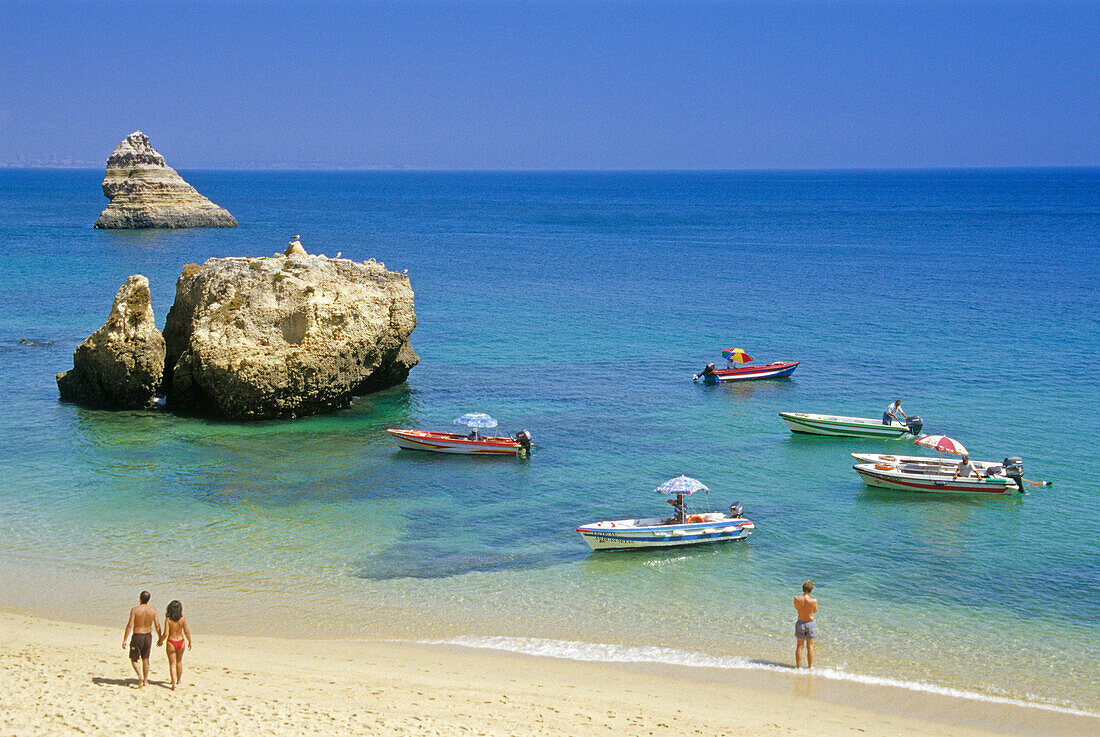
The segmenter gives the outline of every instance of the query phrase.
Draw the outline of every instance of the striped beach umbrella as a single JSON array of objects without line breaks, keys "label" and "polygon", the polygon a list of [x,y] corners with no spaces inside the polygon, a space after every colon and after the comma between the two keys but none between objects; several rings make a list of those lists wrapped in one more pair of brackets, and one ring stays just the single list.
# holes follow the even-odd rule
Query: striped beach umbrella
[{"label": "striped beach umbrella", "polygon": [[476,429],[488,429],[497,427],[499,423],[492,417],[486,413],[478,412],[470,412],[459,417],[454,420],[454,424],[461,425]]},{"label": "striped beach umbrella", "polygon": [[731,348],[722,351],[722,356],[728,360],[738,363],[747,363],[755,360],[750,356],[741,348]]},{"label": "striped beach umbrella", "polygon": [[655,491],[659,493],[689,495],[693,493],[701,491],[706,492],[710,489],[696,479],[681,475],[666,482],[657,487]]},{"label": "striped beach umbrella", "polygon": [[967,449],[959,442],[949,437],[941,435],[926,435],[912,441],[914,444],[933,449],[940,452],[948,453],[962,456],[968,454]]}]

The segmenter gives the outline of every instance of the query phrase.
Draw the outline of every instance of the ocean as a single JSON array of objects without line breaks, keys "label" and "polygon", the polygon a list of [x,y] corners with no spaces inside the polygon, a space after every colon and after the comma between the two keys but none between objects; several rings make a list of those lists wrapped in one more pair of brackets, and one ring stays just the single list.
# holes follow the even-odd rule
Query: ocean
[{"label": "ocean", "polygon": [[[773,669],[793,661],[793,597],[810,577],[820,604],[816,666],[823,676],[1092,712],[1100,711],[1095,607],[1100,600],[1100,362],[1100,169],[1079,170],[694,173],[181,172],[194,186],[238,217],[240,229],[111,232],[91,228],[104,205],[98,170],[0,170],[0,211],[7,243],[0,281],[0,606],[112,624],[143,586],[159,600],[183,598],[193,629],[300,636],[413,639],[590,658]],[[161,327],[182,265],[215,256],[274,254],[296,233],[309,252],[379,261],[410,274],[419,322],[412,342],[421,359],[406,384],[356,400],[349,409],[323,417],[255,424],[206,421],[160,413],[92,411],[59,402],[54,375],[71,367],[74,347],[104,322],[115,292],[129,274],[147,275]],[[793,437],[776,413],[795,410],[875,417],[896,397],[932,431],[959,439],[982,461],[1023,456],[1026,478],[1055,482],[1013,498],[942,498],[867,488],[852,470],[851,451],[903,452],[907,442]],[[595,520],[660,514],[668,508],[654,487],[681,472],[705,482],[716,510],[738,500],[758,527],[748,542],[689,550],[591,553],[573,528]],[[538,447],[528,460],[459,458],[397,450],[386,427],[449,429],[454,416],[473,410],[490,412],[507,432],[529,428]],[[742,347],[759,360],[801,360],[792,379],[715,387],[694,384],[691,376],[729,347]]]}]

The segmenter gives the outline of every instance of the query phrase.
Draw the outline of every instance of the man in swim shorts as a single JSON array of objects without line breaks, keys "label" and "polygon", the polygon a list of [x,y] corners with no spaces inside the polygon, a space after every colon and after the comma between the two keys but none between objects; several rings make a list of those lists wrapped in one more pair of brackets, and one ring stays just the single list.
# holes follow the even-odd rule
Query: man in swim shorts
[{"label": "man in swim shorts", "polygon": [[[139,597],[139,604],[131,609],[129,619],[125,629],[122,645],[125,650],[128,645],[131,664],[138,678],[138,688],[146,686],[149,667],[149,660],[152,644],[152,629],[155,628],[159,639],[162,630],[155,609],[149,605],[150,595],[149,591],[142,591]],[[139,659],[142,663],[140,669],[138,663]]]},{"label": "man in swim shorts", "polygon": [[818,601],[810,596],[814,585],[812,580],[806,580],[802,586],[803,594],[794,597],[794,605],[798,615],[795,625],[795,632],[797,643],[795,656],[796,668],[801,667],[801,658],[803,647],[807,649],[807,667],[812,669],[814,653],[814,640],[816,636],[816,625],[813,614],[818,610]]}]

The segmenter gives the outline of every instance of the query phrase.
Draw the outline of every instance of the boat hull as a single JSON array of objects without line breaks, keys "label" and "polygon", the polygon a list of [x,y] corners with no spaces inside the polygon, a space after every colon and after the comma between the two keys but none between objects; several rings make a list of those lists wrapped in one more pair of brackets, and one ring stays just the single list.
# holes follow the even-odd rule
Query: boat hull
[{"label": "boat hull", "polygon": [[963,495],[1010,495],[1021,491],[1015,482],[1005,477],[954,479],[945,469],[941,472],[921,473],[907,473],[894,467],[889,469],[880,467],[890,464],[858,464],[852,467],[868,486],[924,493]]},{"label": "boat hull", "polygon": [[[917,464],[929,466],[936,466],[948,468],[952,474],[955,467],[959,465],[961,459],[954,457],[915,456],[891,454],[859,453],[850,453],[851,457],[863,464],[885,463],[890,464]],[[1001,465],[990,461],[971,461],[971,465],[982,471],[991,466]]]},{"label": "boat hull", "polygon": [[912,437],[907,426],[900,424],[883,425],[881,421],[873,419],[800,413],[780,412],[779,416],[793,433],[811,435],[879,439],[902,439]]},{"label": "boat hull", "polygon": [[727,518],[719,521],[707,521],[690,524],[665,525],[661,524],[635,525],[635,520],[604,521],[575,528],[592,550],[609,550],[665,548],[745,540],[754,531],[754,523],[744,518]]},{"label": "boat hull", "polygon": [[397,429],[387,429],[401,449],[453,454],[484,456],[517,456],[522,450],[522,445],[510,438],[484,437],[474,440],[467,436],[450,433]]},{"label": "boat hull", "polygon": [[717,369],[713,373],[698,379],[707,383],[721,383],[782,378],[790,377],[801,362],[773,362],[775,363],[757,365],[728,369]]}]

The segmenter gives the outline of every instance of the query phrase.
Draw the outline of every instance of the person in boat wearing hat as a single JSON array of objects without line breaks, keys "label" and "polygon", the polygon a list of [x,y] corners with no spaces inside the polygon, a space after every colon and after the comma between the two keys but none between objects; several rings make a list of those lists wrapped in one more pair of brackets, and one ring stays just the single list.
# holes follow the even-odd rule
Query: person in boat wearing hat
[{"label": "person in boat wearing hat", "polygon": [[981,477],[976,468],[971,465],[969,461],[968,455],[963,455],[961,461],[956,468],[954,474],[953,479],[958,479],[960,476],[965,479],[971,476],[971,473],[980,479]]},{"label": "person in boat wearing hat", "polygon": [[897,399],[891,404],[883,414],[882,423],[884,425],[890,425],[895,421],[900,424],[904,424],[898,416],[899,414],[907,419],[908,417],[901,407],[901,400]]}]

